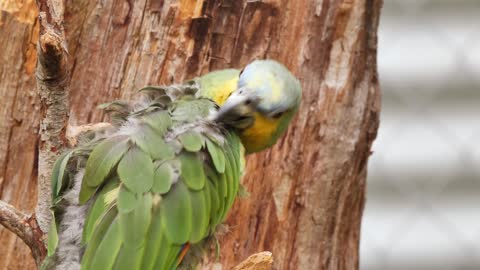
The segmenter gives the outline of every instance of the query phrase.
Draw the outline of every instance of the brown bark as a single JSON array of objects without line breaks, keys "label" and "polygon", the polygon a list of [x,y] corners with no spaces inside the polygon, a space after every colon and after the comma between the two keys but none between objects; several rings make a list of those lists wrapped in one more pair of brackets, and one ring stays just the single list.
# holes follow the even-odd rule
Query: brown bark
[{"label": "brown bark", "polygon": [[273,262],[272,254],[269,252],[260,252],[262,253],[257,253],[250,256],[244,261],[239,264],[232,269],[233,270],[270,270],[272,266]]},{"label": "brown bark", "polygon": [[43,239],[44,234],[37,223],[37,219],[35,215],[28,215],[21,212],[12,206],[0,200],[0,224],[20,238],[30,249],[32,253],[33,258],[36,262],[37,266],[40,265],[47,253],[46,245],[45,247]]},{"label": "brown bark", "polygon": [[[27,0],[22,2],[10,1],[0,1],[0,139],[0,186],[1,198],[24,212],[32,212],[36,203],[36,187],[38,132],[40,119],[39,110],[39,99],[36,91],[35,76],[36,54],[36,42],[38,38],[38,25],[35,20],[37,14],[34,0]],[[27,246],[11,232],[0,227],[0,269],[34,269],[35,263]]]},{"label": "brown bark", "polygon": [[42,231],[47,232],[51,219],[50,200],[51,196],[50,181],[53,166],[56,160],[67,146],[66,131],[68,123],[69,105],[69,79],[67,67],[67,47],[63,25],[63,21],[64,7],[62,1],[56,0],[37,0],[37,4],[39,12],[39,26],[40,30],[39,39],[37,43],[37,55],[38,59],[36,68],[37,90],[40,97],[41,111],[41,120],[39,133],[40,137],[38,163],[37,203],[36,210],[36,217]]},{"label": "brown bark", "polygon": [[[222,253],[221,262],[227,270],[257,251],[270,250],[274,255],[274,269],[354,269],[358,267],[358,247],[361,216],[363,209],[367,159],[378,126],[379,92],[376,70],[376,36],[381,0],[262,0],[134,0],[73,0],[65,6],[65,30],[69,54],[68,70],[71,75],[70,124],[76,125],[105,120],[103,113],[94,107],[110,99],[131,97],[135,90],[147,84],[165,84],[202,74],[214,69],[242,66],[255,58],[274,58],[286,64],[302,82],[304,97],[299,115],[287,134],[272,150],[248,158],[247,176],[243,180],[252,196],[237,201],[228,221],[231,230],[221,241]],[[33,0],[9,0],[1,2],[0,33],[0,58],[4,64],[0,66],[0,184],[3,199],[26,211],[34,207],[37,163],[35,150],[38,146],[39,114],[40,99],[36,96],[34,82],[35,44],[38,37]],[[1,230],[0,235],[3,244],[0,248],[0,269],[31,269],[33,263],[24,247],[12,234]]]}]

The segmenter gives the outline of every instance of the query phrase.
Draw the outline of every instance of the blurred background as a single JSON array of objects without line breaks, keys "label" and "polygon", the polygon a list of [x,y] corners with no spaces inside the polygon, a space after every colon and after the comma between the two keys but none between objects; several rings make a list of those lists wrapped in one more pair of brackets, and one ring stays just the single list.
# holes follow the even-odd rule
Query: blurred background
[{"label": "blurred background", "polygon": [[425,270],[480,269],[480,0],[385,0],[382,17],[380,22],[378,63],[380,79],[383,92],[383,104],[380,129],[373,148],[374,153],[370,159],[367,198],[362,227],[361,246],[361,270],[402,270],[406,269]]}]

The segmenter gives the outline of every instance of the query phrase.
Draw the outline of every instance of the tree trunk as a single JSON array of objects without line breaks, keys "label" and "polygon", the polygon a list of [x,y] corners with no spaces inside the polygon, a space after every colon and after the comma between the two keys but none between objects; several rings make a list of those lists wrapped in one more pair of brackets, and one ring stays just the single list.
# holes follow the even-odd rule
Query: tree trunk
[{"label": "tree trunk", "polygon": [[[35,75],[36,53],[35,47],[38,36],[38,27],[35,23],[37,13],[34,0],[19,1],[8,0],[0,2],[0,156],[0,197],[19,209],[32,212],[36,203],[36,189],[38,134],[40,118],[39,101],[36,90]],[[25,269],[34,269],[35,264],[28,248],[23,242],[12,233],[0,226],[0,269],[16,270]]]},{"label": "tree trunk", "polygon": [[[211,70],[229,67],[241,67],[255,58],[274,58],[285,64],[301,81],[304,93],[302,105],[295,122],[286,135],[272,150],[250,156],[247,161],[247,174],[243,181],[251,195],[247,198],[237,200],[227,222],[231,230],[221,240],[223,269],[229,269],[253,253],[265,250],[273,252],[275,269],[358,269],[359,234],[364,197],[367,162],[378,125],[380,98],[376,67],[377,28],[382,0],[242,0],[74,0],[65,2],[65,27],[69,54],[71,125],[102,121],[106,116],[95,106],[108,100],[131,97],[137,89],[148,84],[168,84],[203,74]],[[6,0],[0,2],[0,182],[1,198],[21,209],[32,211],[35,206],[38,137],[40,108],[35,86],[36,41],[38,37],[35,2],[31,0]],[[34,265],[28,250],[13,234],[1,229],[0,269],[32,269]]]}]

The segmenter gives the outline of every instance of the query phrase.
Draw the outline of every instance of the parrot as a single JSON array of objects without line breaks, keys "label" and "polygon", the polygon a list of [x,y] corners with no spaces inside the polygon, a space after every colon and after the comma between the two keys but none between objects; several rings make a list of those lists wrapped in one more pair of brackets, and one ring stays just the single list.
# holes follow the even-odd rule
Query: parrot
[{"label": "parrot", "polygon": [[82,135],[77,146],[64,152],[57,160],[52,171],[52,220],[48,234],[48,255],[42,265],[43,269],[119,270],[124,269],[160,270],[191,269],[199,260],[195,256],[195,250],[202,250],[225,219],[241,187],[240,180],[245,168],[245,155],[261,151],[274,145],[285,132],[300,106],[302,93],[300,83],[286,67],[274,60],[254,60],[241,70],[229,69],[214,71],[183,83],[166,86],[147,86],[139,90],[141,97],[135,101],[115,101],[98,106],[110,114],[111,125]]}]

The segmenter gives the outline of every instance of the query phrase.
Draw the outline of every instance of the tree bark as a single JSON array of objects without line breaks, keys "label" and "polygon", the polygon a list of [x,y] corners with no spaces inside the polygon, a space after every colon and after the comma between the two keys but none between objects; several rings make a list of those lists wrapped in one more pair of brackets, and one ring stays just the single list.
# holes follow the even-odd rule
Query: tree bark
[{"label": "tree bark", "polygon": [[66,40],[63,25],[64,6],[62,1],[54,0],[36,0],[39,11],[39,39],[37,43],[37,63],[36,68],[37,90],[40,97],[41,112],[40,135],[38,162],[37,198],[36,213],[37,221],[42,231],[47,232],[51,219],[50,201],[51,195],[50,181],[51,182],[52,169],[56,160],[64,151],[68,144],[66,137],[66,132],[68,124],[69,106],[69,76],[67,68],[67,55]]},{"label": "tree bark", "polygon": [[[106,120],[103,112],[94,109],[99,104],[112,99],[129,98],[141,87],[148,84],[168,84],[203,74],[211,70],[229,67],[241,67],[256,58],[272,58],[284,63],[301,81],[304,93],[302,105],[297,118],[285,137],[271,150],[251,156],[247,160],[247,175],[243,180],[251,196],[236,202],[227,222],[230,230],[221,240],[223,269],[229,269],[256,252],[267,250],[273,253],[274,269],[357,269],[360,222],[363,208],[367,162],[372,142],[376,136],[380,99],[376,67],[377,28],[382,0],[222,0],[74,0],[65,2],[64,26],[68,47],[68,69],[70,76],[70,125],[78,125]],[[38,163],[36,150],[39,146],[40,100],[36,93],[34,77],[38,31],[34,0],[8,0],[0,2],[0,61],[0,184],[1,198],[26,212],[34,210]],[[1,229],[0,269],[31,269],[35,266],[26,248],[13,234]]]},{"label": "tree bark", "polygon": [[[34,0],[19,2],[12,0],[0,1],[0,141],[0,198],[26,213],[32,213],[36,205],[37,165],[38,134],[40,119],[40,104],[36,89],[35,76],[36,54],[36,43],[38,39],[38,25],[36,21],[37,12]],[[15,235],[0,226],[0,269],[35,269],[35,263],[27,246]]]}]

